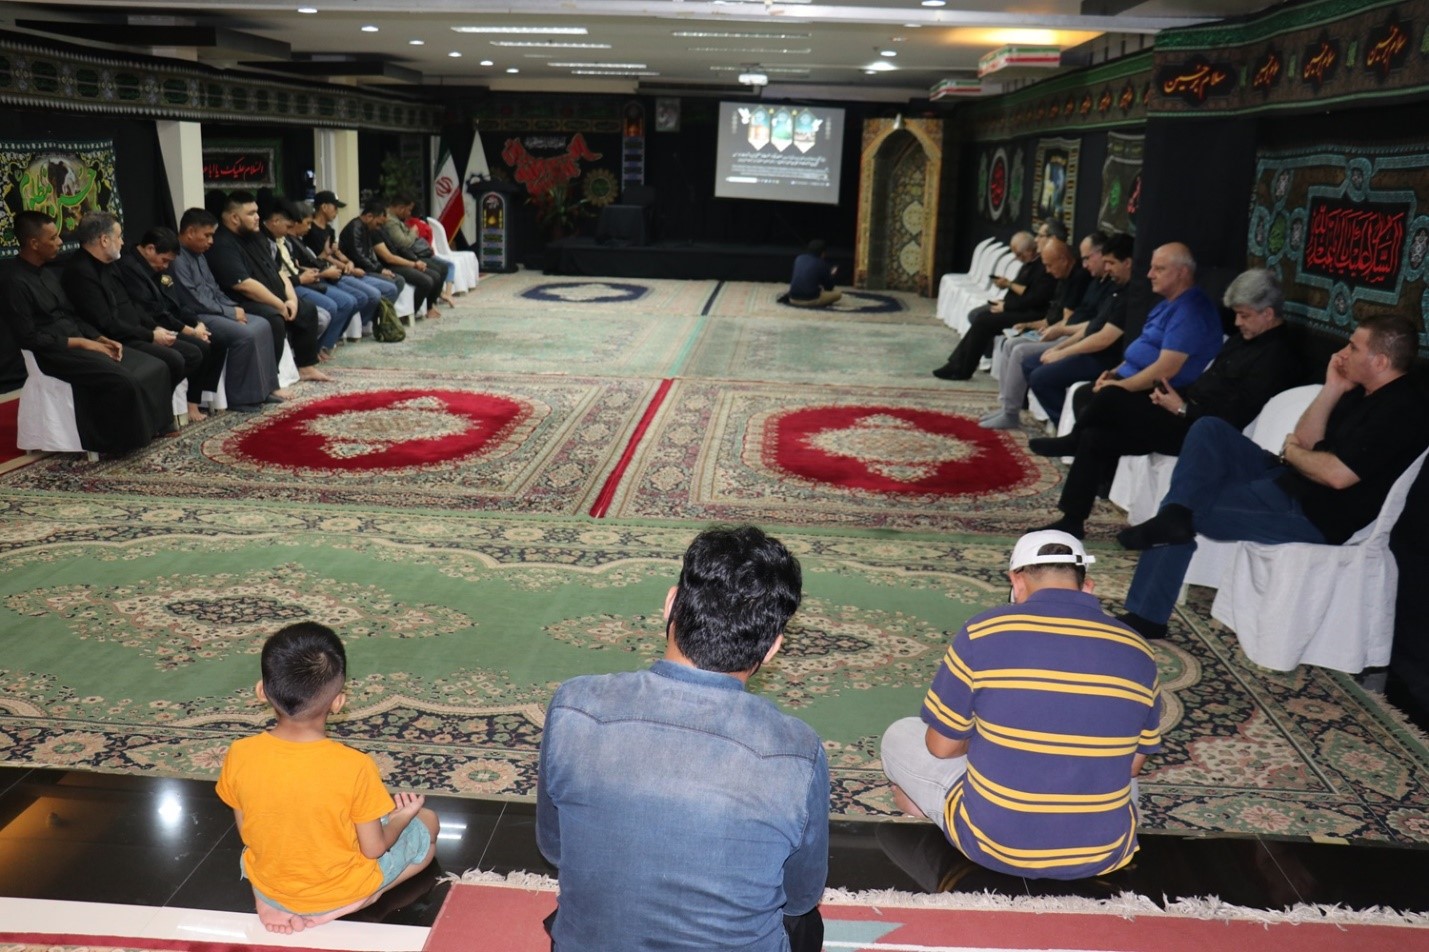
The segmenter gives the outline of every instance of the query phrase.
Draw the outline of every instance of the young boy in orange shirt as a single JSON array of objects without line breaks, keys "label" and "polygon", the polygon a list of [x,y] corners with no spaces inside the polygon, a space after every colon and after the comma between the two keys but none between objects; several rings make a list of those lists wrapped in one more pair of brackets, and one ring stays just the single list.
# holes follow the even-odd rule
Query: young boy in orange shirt
[{"label": "young boy in orange shirt", "polygon": [[331,629],[316,623],[298,623],[285,627],[265,642],[261,656],[262,680],[256,685],[257,696],[275,709],[276,725],[267,732],[235,742],[228,751],[217,786],[218,797],[234,809],[238,829],[245,846],[241,866],[253,889],[258,917],[269,932],[288,934],[325,923],[371,904],[382,893],[425,868],[433,860],[439,820],[418,794],[388,795],[373,758],[326,737],[326,720],[344,707],[346,663],[344,646]]}]

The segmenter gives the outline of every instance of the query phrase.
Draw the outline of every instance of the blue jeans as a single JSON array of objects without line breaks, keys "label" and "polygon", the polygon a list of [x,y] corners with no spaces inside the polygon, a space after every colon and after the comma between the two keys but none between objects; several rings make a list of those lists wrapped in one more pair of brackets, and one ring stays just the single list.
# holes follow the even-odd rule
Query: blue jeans
[{"label": "blue jeans", "polygon": [[1095,380],[1106,367],[1101,354],[1077,354],[1049,364],[1040,364],[1040,354],[1029,359],[1034,363],[1024,363],[1024,371],[1030,389],[1053,423],[1059,422],[1068,389],[1075,383]]},{"label": "blue jeans", "polygon": [[368,273],[359,278],[353,279],[376,291],[380,296],[395,304],[405,283],[396,275],[391,279],[375,274]]},{"label": "blue jeans", "polygon": [[[1305,515],[1298,501],[1275,482],[1288,471],[1270,454],[1220,418],[1207,417],[1196,421],[1188,431],[1162,507],[1176,503],[1190,509],[1196,532],[1214,540],[1272,543],[1295,542],[1325,543],[1323,534]],[[1197,544],[1189,543],[1144,550],[1137,566],[1125,604],[1128,610],[1152,622],[1163,623],[1169,619]]]},{"label": "blue jeans", "polygon": [[317,306],[329,312],[331,320],[319,339],[319,346],[326,351],[332,349],[341,338],[349,323],[352,316],[358,309],[359,301],[354,295],[330,284],[326,284],[319,286],[299,286],[294,288],[298,296],[312,301]]}]

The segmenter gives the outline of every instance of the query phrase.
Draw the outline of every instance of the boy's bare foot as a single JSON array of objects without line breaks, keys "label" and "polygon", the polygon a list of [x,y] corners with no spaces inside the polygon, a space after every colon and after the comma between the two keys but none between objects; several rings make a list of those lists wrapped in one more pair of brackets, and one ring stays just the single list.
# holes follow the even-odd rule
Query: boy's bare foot
[{"label": "boy's bare foot", "polygon": [[268,932],[279,934],[290,934],[303,931],[310,924],[305,917],[276,908],[255,894],[255,901],[257,916]]},{"label": "boy's bare foot", "polygon": [[331,382],[333,378],[315,366],[299,368],[300,379],[307,381],[326,382]]}]

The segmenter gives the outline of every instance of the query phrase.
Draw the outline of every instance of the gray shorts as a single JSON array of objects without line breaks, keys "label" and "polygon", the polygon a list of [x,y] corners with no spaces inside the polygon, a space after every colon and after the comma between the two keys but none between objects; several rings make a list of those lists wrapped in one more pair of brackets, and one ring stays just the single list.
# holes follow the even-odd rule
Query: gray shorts
[{"label": "gray shorts", "polygon": [[881,743],[881,757],[884,771],[890,781],[898,786],[929,819],[945,830],[944,805],[951,785],[966,772],[966,757],[938,758],[930,754],[925,741],[927,726],[918,716],[897,720],[886,730]]}]

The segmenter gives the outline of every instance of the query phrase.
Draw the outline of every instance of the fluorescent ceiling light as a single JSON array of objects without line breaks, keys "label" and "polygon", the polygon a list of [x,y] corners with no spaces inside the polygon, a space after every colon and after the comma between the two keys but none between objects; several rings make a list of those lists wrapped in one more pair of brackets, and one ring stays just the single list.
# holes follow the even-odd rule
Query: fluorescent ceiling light
[{"label": "fluorescent ceiling light", "polygon": [[606,76],[631,76],[648,77],[659,76],[659,72],[644,70],[613,70],[591,69],[575,69],[571,71],[573,75]]},{"label": "fluorescent ceiling light", "polygon": [[588,35],[588,29],[584,27],[538,26],[515,26],[484,25],[480,26],[456,26],[450,27],[454,32],[480,34],[514,34],[537,35]]},{"label": "fluorescent ceiling light", "polygon": [[648,68],[648,64],[642,63],[610,63],[588,62],[548,62],[547,66],[555,68],[590,69],[632,70],[643,70]]},{"label": "fluorescent ceiling light", "polygon": [[[761,66],[756,70],[761,73],[803,75],[807,75],[810,70],[806,67],[781,67],[777,66],[771,67]],[[748,71],[750,67],[746,66],[711,66],[709,70],[720,72]]]},{"label": "fluorescent ceiling light", "polygon": [[296,12],[300,14],[314,14],[318,13],[318,9],[314,7],[299,7]]},{"label": "fluorescent ceiling light", "polygon": [[806,55],[811,53],[812,49],[808,47],[800,48],[745,48],[723,47],[687,47],[688,52],[713,53],[748,54],[786,55]]},{"label": "fluorescent ceiling light", "polygon": [[489,43],[494,46],[507,48],[576,49],[612,49],[611,43],[595,43],[548,41],[512,41],[494,40]]},{"label": "fluorescent ceiling light", "polygon": [[946,5],[946,0],[921,0],[921,5],[925,7],[942,7]]},{"label": "fluorescent ceiling light", "polygon": [[675,37],[688,38],[709,38],[762,39],[809,39],[811,34],[805,33],[734,32],[679,31],[674,31],[671,35]]}]

